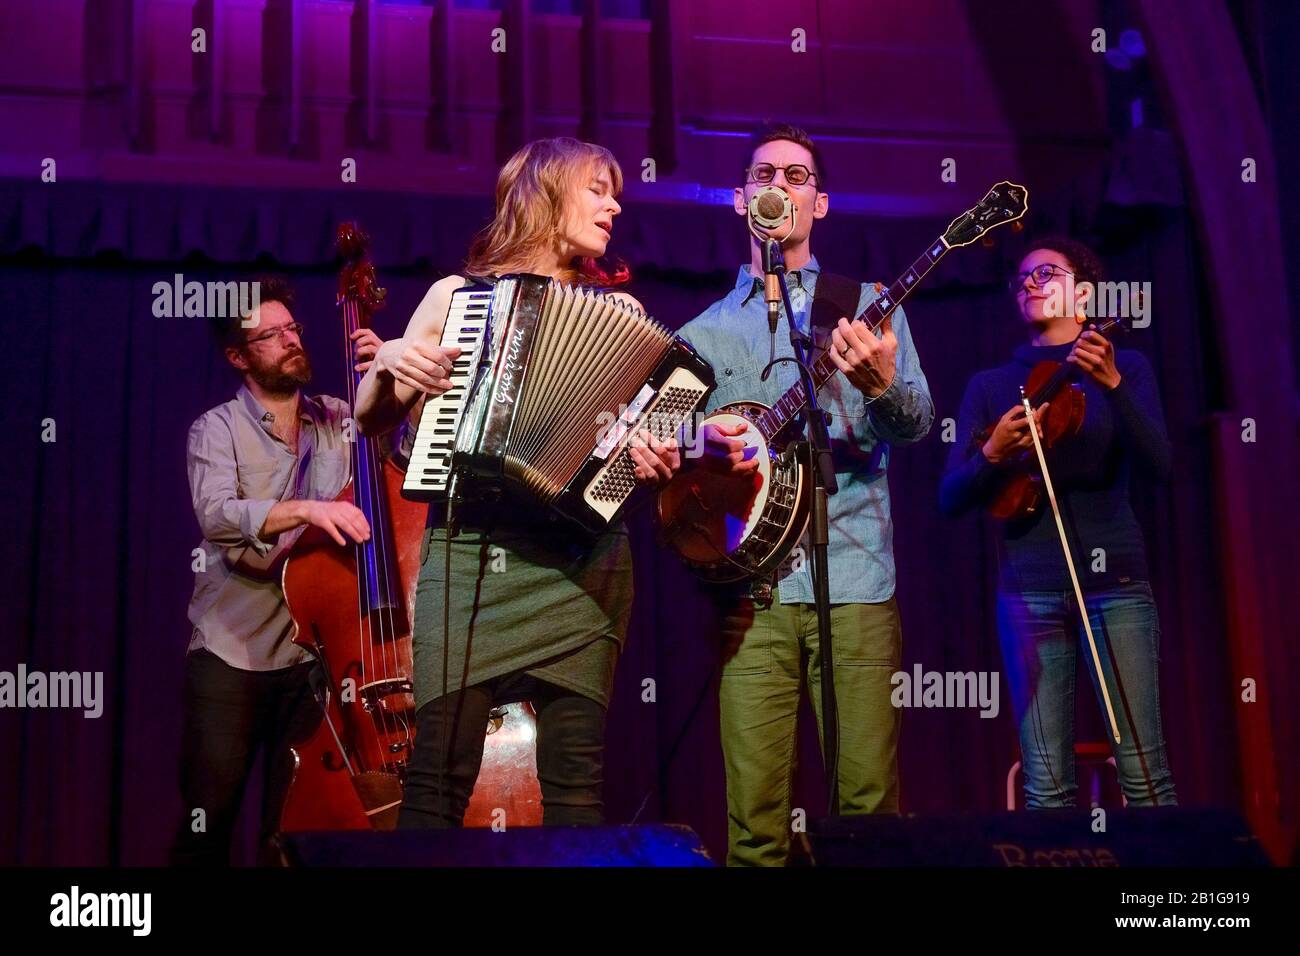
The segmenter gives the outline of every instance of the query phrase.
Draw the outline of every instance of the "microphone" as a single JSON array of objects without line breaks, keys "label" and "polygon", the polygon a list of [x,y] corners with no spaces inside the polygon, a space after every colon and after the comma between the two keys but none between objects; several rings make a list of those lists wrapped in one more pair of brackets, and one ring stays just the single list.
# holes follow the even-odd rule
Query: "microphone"
[{"label": "microphone", "polygon": [[771,335],[775,336],[777,329],[781,302],[780,283],[778,268],[783,266],[783,257],[777,240],[768,238],[762,241],[762,263],[764,274],[764,290],[767,307],[769,330]]},{"label": "microphone", "polygon": [[784,271],[784,264],[779,242],[775,239],[759,233],[758,229],[769,230],[776,228],[788,219],[793,229],[793,204],[788,194],[782,190],[770,185],[757,190],[747,206],[750,230],[762,245],[762,262],[764,274],[764,288],[770,334],[775,337],[778,325],[781,300],[779,272]]},{"label": "microphone", "polygon": [[789,197],[784,191],[772,186],[766,186],[756,192],[748,205],[748,210],[751,228],[757,227],[767,230],[774,229],[793,214],[793,205]]}]

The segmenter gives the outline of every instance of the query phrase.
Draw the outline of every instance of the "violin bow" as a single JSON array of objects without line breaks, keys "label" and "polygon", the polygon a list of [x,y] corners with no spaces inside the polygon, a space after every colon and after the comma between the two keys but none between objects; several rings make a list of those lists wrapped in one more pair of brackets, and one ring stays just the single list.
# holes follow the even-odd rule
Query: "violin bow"
[{"label": "violin bow", "polygon": [[1069,571],[1079,611],[1090,649],[1095,672],[1103,699],[1112,735],[1116,744],[1120,743],[1121,739],[1111,699],[1101,667],[1098,650],[1091,627],[1088,611],[1083,597],[1070,546],[1067,538],[1038,431],[1036,416],[1023,386],[1020,386],[1021,401],[1030,425],[1029,429],[1048,496],[1054,516],[1067,566]]}]

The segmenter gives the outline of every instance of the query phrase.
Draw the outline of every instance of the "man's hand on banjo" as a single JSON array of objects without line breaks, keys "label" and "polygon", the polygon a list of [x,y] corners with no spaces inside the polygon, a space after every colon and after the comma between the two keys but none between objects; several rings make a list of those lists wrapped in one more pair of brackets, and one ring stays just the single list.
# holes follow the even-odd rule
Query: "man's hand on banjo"
[{"label": "man's hand on banjo", "polygon": [[749,446],[737,436],[743,435],[747,429],[745,425],[735,424],[709,423],[702,427],[700,433],[702,452],[699,465],[713,471],[726,474],[743,475],[751,474],[760,467],[756,449]]}]

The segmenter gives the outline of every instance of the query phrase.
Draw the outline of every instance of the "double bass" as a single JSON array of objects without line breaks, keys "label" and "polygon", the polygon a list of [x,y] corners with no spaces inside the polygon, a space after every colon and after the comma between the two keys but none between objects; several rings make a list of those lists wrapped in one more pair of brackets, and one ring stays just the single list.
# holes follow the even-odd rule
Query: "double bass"
[{"label": "double bass", "polygon": [[[281,831],[395,828],[407,766],[413,753],[416,730],[411,631],[427,506],[401,497],[404,473],[385,440],[362,435],[349,419],[350,480],[337,499],[352,502],[364,514],[372,532],[368,541],[341,548],[320,529],[308,528],[293,546],[282,569],[282,587],[295,629],[293,640],[320,660],[320,681],[314,688],[322,719],[310,737],[292,744],[293,774],[281,815]],[[487,825],[496,810],[504,810],[511,825],[540,824],[540,797],[533,760],[534,718],[526,703],[495,710],[488,725],[482,772],[466,816],[466,825]],[[353,333],[367,326],[386,298],[366,253],[368,239],[355,223],[341,224],[336,245],[343,261],[338,294],[344,352],[350,369]],[[361,373],[347,375],[349,408],[355,408]]]}]

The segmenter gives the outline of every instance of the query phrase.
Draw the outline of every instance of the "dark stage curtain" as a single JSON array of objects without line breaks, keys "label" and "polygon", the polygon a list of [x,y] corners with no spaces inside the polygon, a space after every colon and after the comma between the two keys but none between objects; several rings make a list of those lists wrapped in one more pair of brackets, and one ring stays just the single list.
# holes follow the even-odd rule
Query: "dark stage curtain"
[{"label": "dark stage curtain", "polygon": [[[103,671],[105,704],[100,719],[65,710],[0,710],[0,757],[10,782],[0,789],[0,863],[161,863],[181,809],[176,783],[181,671],[197,529],[186,491],[183,440],[194,417],[231,396],[238,382],[211,346],[202,320],[154,317],[152,286],[180,271],[187,279],[227,281],[275,268],[296,281],[319,391],[344,392],[330,247],[337,220],[356,216],[375,236],[375,259],[391,301],[377,322],[381,335],[397,335],[432,279],[453,269],[489,209],[484,201],[398,196],[162,188],[81,183],[45,185],[0,185],[0,295],[9,358],[2,432],[6,566],[0,598],[9,624],[0,635],[0,670]],[[1035,198],[1031,230],[1098,234],[1115,278],[1153,281],[1152,326],[1131,338],[1157,370],[1175,449],[1177,472],[1167,488],[1136,487],[1161,614],[1164,719],[1180,796],[1189,804],[1235,805],[1237,768],[1216,563],[1206,416],[1218,406],[1208,313],[1186,209],[1132,198],[1113,203],[1113,181],[1100,177],[1069,195]],[[1021,337],[1003,281],[1021,241],[1005,229],[993,247],[954,251],[905,309],[938,407],[935,430],[923,443],[896,453],[890,467],[906,669],[918,662],[927,670],[1001,670],[992,612],[994,573],[989,529],[977,516],[950,522],[936,512],[936,491],[947,449],[941,434],[972,372],[1001,362]],[[679,821],[695,827],[719,858],[725,849],[725,815],[710,606],[684,568],[656,548],[648,508],[631,515],[637,558],[637,607],[610,717],[606,795],[610,821]],[[679,326],[730,287],[744,251],[744,235],[729,208],[632,204],[619,220],[614,249],[634,266],[634,292],[660,318]],[[901,756],[904,810],[913,812],[991,811],[1004,806],[1007,773],[1018,752],[1006,693],[997,719],[982,720],[975,710],[906,711]],[[831,216],[817,227],[814,247],[825,268],[868,279],[891,280],[941,231],[948,221]],[[805,720],[796,806],[824,806],[811,726]],[[1091,695],[1082,691],[1080,740],[1104,739]],[[961,189],[954,214],[980,197]],[[641,699],[644,679],[655,679],[655,701]],[[45,420],[54,421],[56,441],[42,441]]]}]

